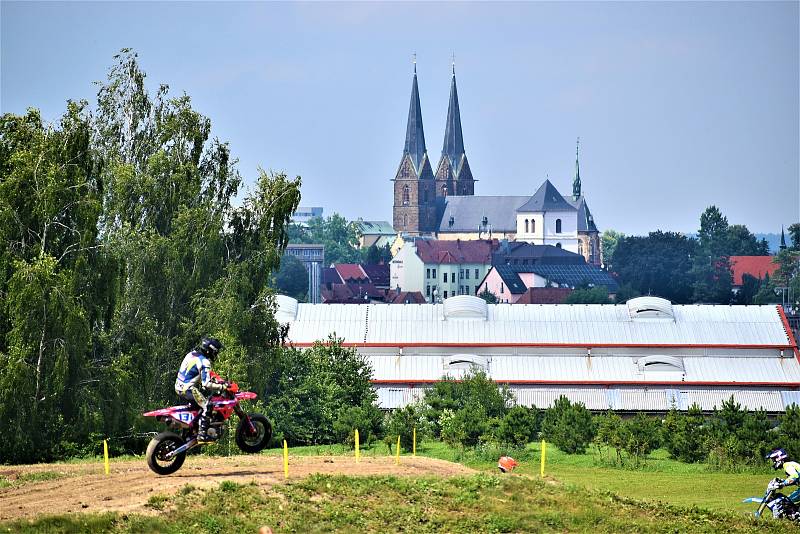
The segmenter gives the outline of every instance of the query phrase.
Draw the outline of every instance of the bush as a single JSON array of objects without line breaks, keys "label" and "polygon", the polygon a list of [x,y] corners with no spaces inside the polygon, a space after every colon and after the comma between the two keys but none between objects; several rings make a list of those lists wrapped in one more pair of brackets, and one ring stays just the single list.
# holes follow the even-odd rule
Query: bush
[{"label": "bush", "polygon": [[[458,381],[448,376],[443,377],[441,381],[434,384],[426,394],[425,399],[428,419],[434,422],[434,433],[437,437],[441,435],[440,419],[444,410],[450,410],[455,414],[464,408],[474,409],[479,408],[483,410],[486,418],[502,418],[513,403],[513,396],[506,385],[499,385],[488,377],[484,371],[473,368]],[[468,417],[468,413],[461,416]]]},{"label": "bush", "polygon": [[518,447],[522,447],[531,441],[535,440],[539,431],[540,421],[540,412],[536,407],[530,408],[522,406],[514,406],[506,414],[500,422],[496,437],[498,441]]},{"label": "bush", "polygon": [[624,450],[633,458],[635,465],[638,465],[646,456],[660,445],[661,429],[661,424],[659,420],[653,417],[649,417],[641,413],[637,413],[634,417],[623,422],[620,429],[622,445]]},{"label": "bush", "polygon": [[779,423],[778,432],[778,445],[784,448],[792,459],[800,458],[800,406],[793,403],[791,406],[787,407],[786,412],[778,418]]},{"label": "bush", "polygon": [[772,426],[763,410],[750,413],[743,409],[731,396],[728,400],[724,401],[720,409],[715,409],[709,421],[709,427],[707,443],[708,457],[709,462],[717,466],[727,468],[739,467],[743,462],[756,465],[763,463],[763,458],[765,454],[771,447],[773,441],[770,431]]},{"label": "bush", "polygon": [[[271,418],[276,434],[283,434],[291,445],[327,444],[337,441],[341,434],[341,428],[335,429],[335,423],[340,420],[343,425],[347,416],[339,412],[350,407],[364,407],[375,403],[377,396],[370,382],[372,370],[366,358],[351,348],[342,347],[341,340],[331,337],[324,343],[318,342],[311,349],[301,350],[290,347],[275,350],[269,364],[271,375],[268,380],[265,403],[267,416]],[[370,414],[360,414],[370,419]]]},{"label": "bush", "polygon": [[694,403],[685,415],[673,407],[665,418],[663,426],[663,444],[671,457],[680,461],[692,463],[701,461],[707,456],[706,441],[706,430],[700,408]]},{"label": "bush", "polygon": [[365,403],[360,406],[348,406],[341,409],[334,424],[334,432],[336,441],[354,447],[355,443],[355,429],[359,431],[360,444],[369,445],[375,440],[383,437],[383,426],[384,414],[374,403]]},{"label": "bush", "polygon": [[542,424],[542,433],[544,438],[554,444],[563,451],[569,453],[584,453],[588,445],[592,440],[595,434],[594,422],[588,409],[581,403],[573,404],[563,395],[554,402],[553,406],[546,410]]},{"label": "bush", "polygon": [[421,404],[410,404],[403,408],[397,409],[387,414],[385,421],[385,435],[384,440],[390,448],[395,443],[399,434],[400,437],[401,447],[407,451],[412,450],[413,444],[413,431],[416,427],[416,435],[418,444],[430,435],[430,425],[425,416],[425,407]]}]

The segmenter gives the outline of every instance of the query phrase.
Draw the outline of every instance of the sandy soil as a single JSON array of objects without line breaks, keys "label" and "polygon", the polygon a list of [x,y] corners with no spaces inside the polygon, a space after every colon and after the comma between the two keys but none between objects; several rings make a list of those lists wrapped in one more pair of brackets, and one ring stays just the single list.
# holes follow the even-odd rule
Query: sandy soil
[{"label": "sandy soil", "polygon": [[[60,478],[35,482],[30,481],[0,489],[0,520],[28,518],[43,514],[58,514],[74,512],[123,512],[152,513],[145,505],[153,494],[172,494],[188,483],[196,487],[212,487],[224,480],[268,486],[287,483],[284,478],[282,458],[258,455],[220,458],[189,456],[182,468],[173,475],[160,476],[150,471],[144,460],[112,462],[110,475],[104,475],[102,463],[60,464],[46,464],[23,466],[0,466],[0,475],[12,481],[23,474],[42,472],[59,473]],[[358,465],[353,457],[333,456],[290,457],[289,482],[315,473],[351,475],[448,476],[467,474],[475,472],[465,466],[440,460],[418,457],[402,457],[400,465],[396,465],[391,457],[362,458]]]}]

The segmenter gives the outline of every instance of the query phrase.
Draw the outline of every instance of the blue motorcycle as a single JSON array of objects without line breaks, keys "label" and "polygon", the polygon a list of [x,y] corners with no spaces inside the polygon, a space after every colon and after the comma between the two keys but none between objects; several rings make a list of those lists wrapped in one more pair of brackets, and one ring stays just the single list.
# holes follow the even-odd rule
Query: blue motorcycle
[{"label": "blue motorcycle", "polygon": [[746,503],[759,503],[759,507],[754,513],[755,517],[760,517],[766,507],[771,511],[774,518],[784,518],[793,521],[800,522],[800,507],[797,502],[800,501],[800,488],[788,496],[779,491],[783,487],[781,479],[775,477],[768,485],[763,497],[750,497],[742,501]]}]

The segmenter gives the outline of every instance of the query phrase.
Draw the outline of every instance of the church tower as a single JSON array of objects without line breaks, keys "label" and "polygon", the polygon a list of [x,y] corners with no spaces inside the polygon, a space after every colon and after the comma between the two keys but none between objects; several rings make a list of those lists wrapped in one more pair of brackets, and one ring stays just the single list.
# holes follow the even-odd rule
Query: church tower
[{"label": "church tower", "polygon": [[415,60],[411,97],[403,155],[394,180],[393,226],[396,231],[416,235],[429,234],[436,229],[436,203],[435,182],[425,143]]},{"label": "church tower", "polygon": [[474,195],[474,181],[465,153],[456,83],[455,68],[453,62],[452,79],[445,134],[441,158],[437,167],[436,176],[436,197],[444,197],[450,195]]}]

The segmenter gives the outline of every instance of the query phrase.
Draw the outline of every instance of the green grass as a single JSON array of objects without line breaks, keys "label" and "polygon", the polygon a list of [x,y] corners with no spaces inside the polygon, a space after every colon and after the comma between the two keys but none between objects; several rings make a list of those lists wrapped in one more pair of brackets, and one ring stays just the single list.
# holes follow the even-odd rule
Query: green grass
[{"label": "green grass", "polygon": [[37,472],[32,472],[22,473],[16,478],[12,479],[4,476],[0,476],[0,488],[26,485],[24,484],[57,479],[66,477],[68,475],[64,473],[53,471],[39,471]]},{"label": "green grass", "polygon": [[664,505],[656,505],[618,497],[609,492],[591,491],[575,486],[555,484],[524,476],[502,476],[483,473],[477,475],[453,478],[355,477],[315,475],[298,482],[272,487],[268,491],[253,485],[239,485],[226,481],[214,490],[181,492],[164,502],[164,510],[156,517],[107,514],[97,515],[79,514],[0,524],[0,532],[51,533],[162,532],[172,534],[232,532],[255,532],[264,524],[280,532],[494,532],[792,532],[792,525],[765,519],[759,521],[743,515]]}]

